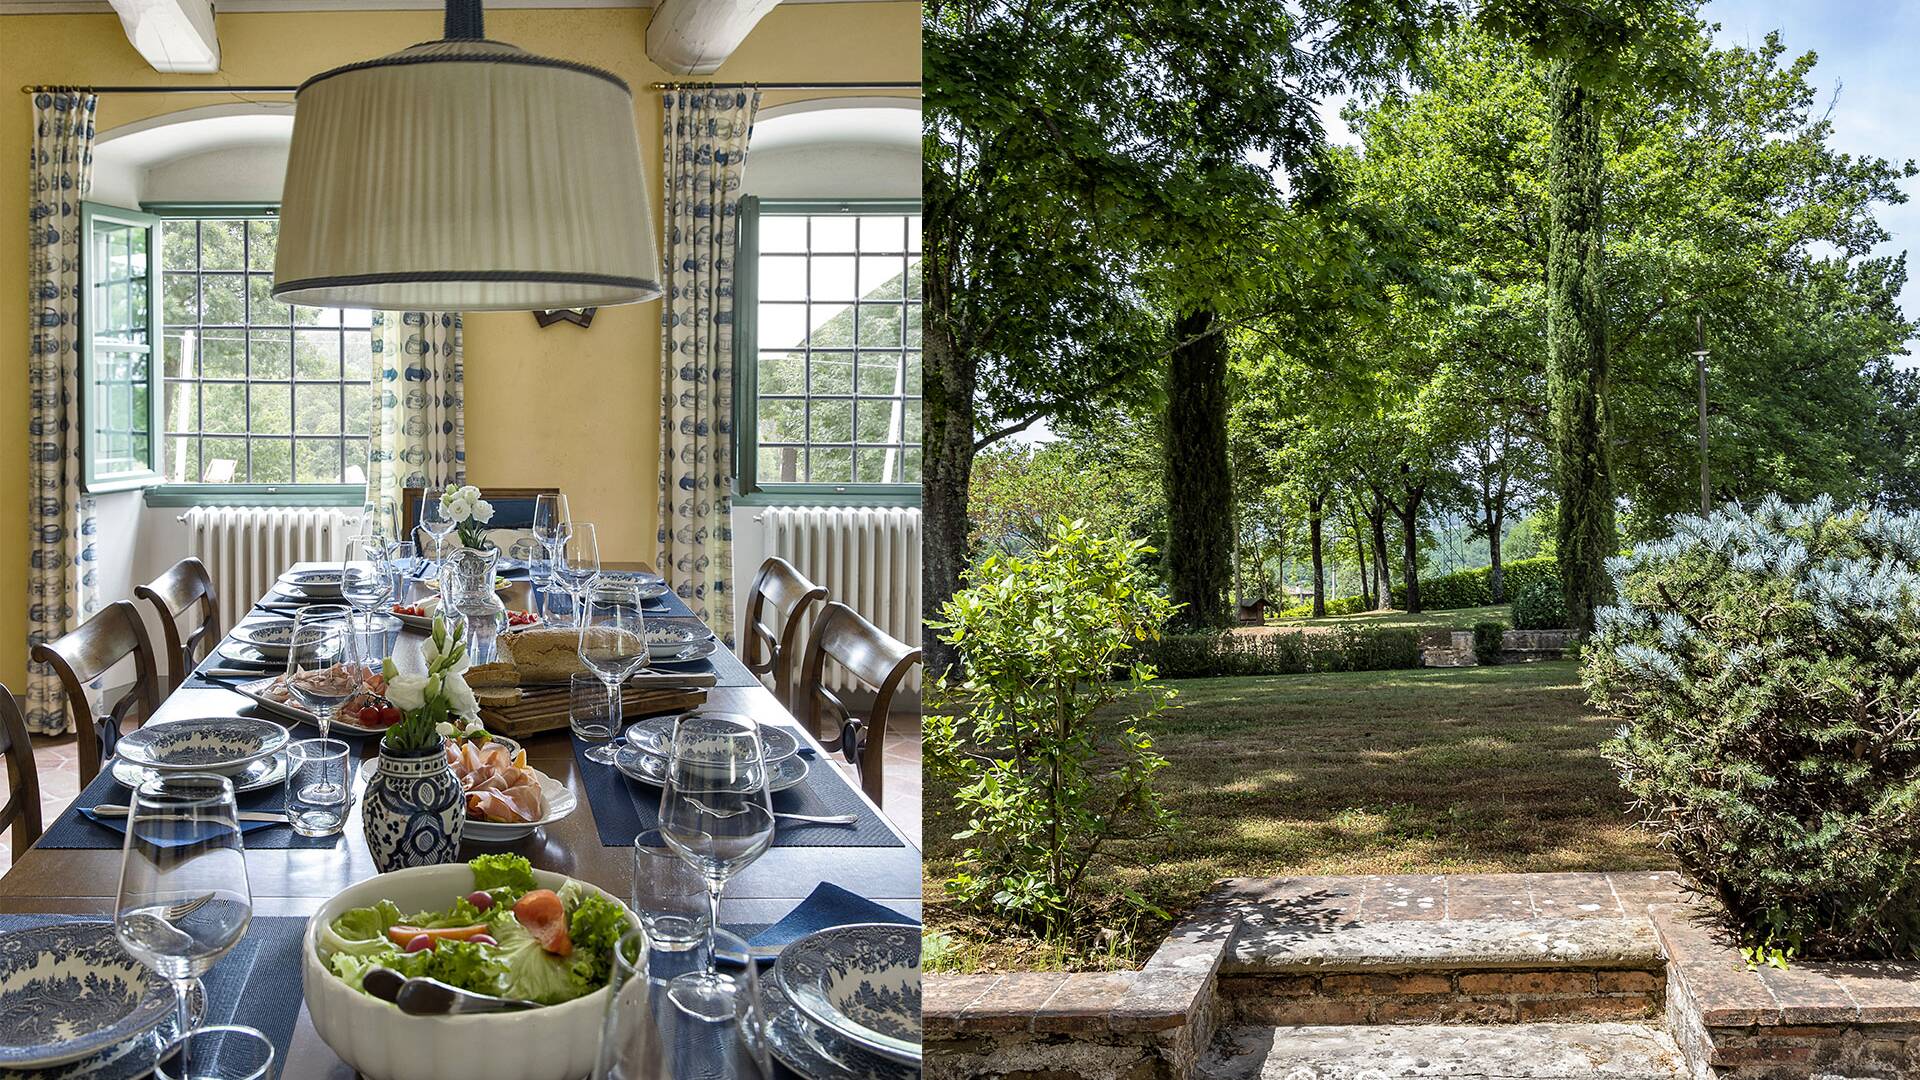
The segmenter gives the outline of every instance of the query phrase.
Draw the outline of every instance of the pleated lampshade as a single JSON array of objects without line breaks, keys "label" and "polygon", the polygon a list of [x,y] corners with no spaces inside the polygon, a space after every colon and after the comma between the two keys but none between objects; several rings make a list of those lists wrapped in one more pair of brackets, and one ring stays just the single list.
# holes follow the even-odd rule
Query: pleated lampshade
[{"label": "pleated lampshade", "polygon": [[483,37],[479,0],[449,0],[446,38],[316,75],[300,87],[281,209],[273,295],[277,300],[309,306],[439,311],[530,310],[607,306],[657,298],[661,273],[630,88],[615,75],[586,65],[540,57]]}]

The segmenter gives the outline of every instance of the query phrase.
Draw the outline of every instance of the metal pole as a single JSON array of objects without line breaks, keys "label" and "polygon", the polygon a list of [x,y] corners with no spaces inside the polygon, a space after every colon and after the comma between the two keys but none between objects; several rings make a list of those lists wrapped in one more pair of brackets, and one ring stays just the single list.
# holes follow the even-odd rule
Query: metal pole
[{"label": "metal pole", "polygon": [[1695,359],[1698,393],[1698,449],[1700,460],[1700,506],[1702,515],[1711,513],[1710,474],[1710,464],[1708,454],[1708,399],[1706,362],[1709,355],[1705,341],[1703,315],[1696,313],[1696,348],[1692,355]]}]

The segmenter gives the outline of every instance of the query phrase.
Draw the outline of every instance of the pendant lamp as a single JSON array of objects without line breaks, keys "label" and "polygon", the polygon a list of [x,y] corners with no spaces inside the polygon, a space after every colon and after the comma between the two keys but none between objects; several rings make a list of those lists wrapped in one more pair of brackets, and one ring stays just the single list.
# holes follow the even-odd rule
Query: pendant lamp
[{"label": "pendant lamp", "polygon": [[630,87],[613,73],[582,64],[539,56],[484,37],[481,0],[447,0],[444,39],[318,74],[300,86],[280,216],[273,295],[279,301],[309,306],[434,311],[536,310],[609,306],[660,297],[661,272]]}]

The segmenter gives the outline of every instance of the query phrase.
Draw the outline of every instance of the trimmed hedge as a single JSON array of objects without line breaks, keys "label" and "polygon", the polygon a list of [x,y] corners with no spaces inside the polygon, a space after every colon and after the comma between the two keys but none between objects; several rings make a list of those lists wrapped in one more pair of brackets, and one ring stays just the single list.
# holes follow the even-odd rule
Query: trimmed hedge
[{"label": "trimmed hedge", "polygon": [[1483,621],[1473,626],[1473,650],[1479,664],[1489,666],[1500,664],[1506,624],[1496,621]]},{"label": "trimmed hedge", "polygon": [[[1326,601],[1325,608],[1327,616],[1340,616],[1357,614],[1370,610],[1363,597],[1355,595]],[[1312,617],[1312,605],[1310,601],[1277,612],[1275,617],[1288,619]]]},{"label": "trimmed hedge", "polygon": [[1160,678],[1270,675],[1419,668],[1421,659],[1420,637],[1415,630],[1366,627],[1348,627],[1330,631],[1243,634],[1229,633],[1200,633],[1169,635],[1143,649],[1143,659],[1154,666]]},{"label": "trimmed hedge", "polygon": [[[1424,610],[1442,610],[1493,605],[1490,579],[1491,567],[1481,567],[1420,581],[1421,602]],[[1510,601],[1526,586],[1541,581],[1551,582],[1556,591],[1560,589],[1557,561],[1549,556],[1505,562],[1503,568],[1507,595]],[[1395,607],[1405,607],[1404,586],[1392,589],[1391,600]]]},{"label": "trimmed hedge", "polygon": [[1511,607],[1515,628],[1527,630],[1566,629],[1570,623],[1559,581],[1534,581],[1513,593]]}]

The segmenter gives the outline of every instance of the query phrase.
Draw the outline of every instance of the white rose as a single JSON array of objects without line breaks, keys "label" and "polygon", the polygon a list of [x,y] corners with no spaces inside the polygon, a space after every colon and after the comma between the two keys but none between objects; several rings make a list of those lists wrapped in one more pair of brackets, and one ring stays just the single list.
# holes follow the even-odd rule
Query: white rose
[{"label": "white rose", "polygon": [[472,721],[477,718],[479,706],[475,694],[459,674],[448,674],[443,683],[442,690],[452,707],[454,713],[466,720]]},{"label": "white rose", "polygon": [[493,515],[494,509],[489,501],[481,499],[474,502],[470,509],[473,519],[483,524],[489,522]]},{"label": "white rose", "polygon": [[459,489],[460,496],[464,502],[470,505],[480,500],[482,496],[480,489],[472,485],[466,485]]},{"label": "white rose", "polygon": [[427,676],[411,673],[402,673],[387,682],[386,696],[393,704],[404,712],[410,712],[425,706],[425,688],[427,681]]},{"label": "white rose", "polygon": [[472,514],[472,506],[471,502],[456,492],[449,494],[443,501],[443,505],[449,517],[457,523],[467,520]]},{"label": "white rose", "polygon": [[[425,640],[423,646],[423,654],[429,670],[435,669],[441,659],[445,654],[445,650],[429,636]],[[471,667],[472,660],[470,651],[447,671],[454,674],[462,673]]]}]

